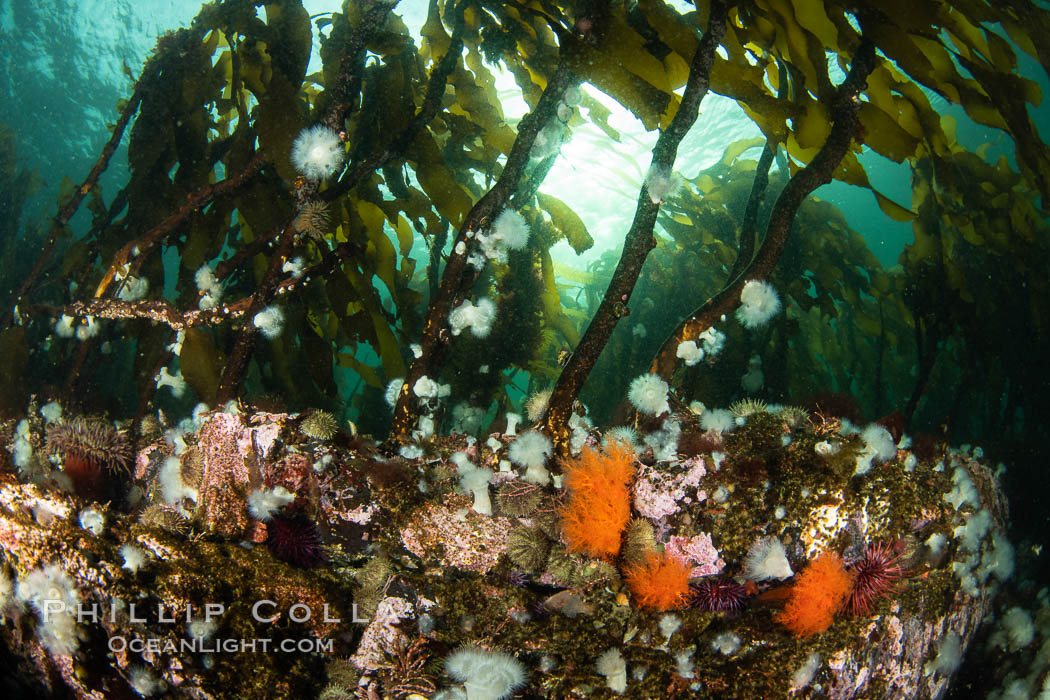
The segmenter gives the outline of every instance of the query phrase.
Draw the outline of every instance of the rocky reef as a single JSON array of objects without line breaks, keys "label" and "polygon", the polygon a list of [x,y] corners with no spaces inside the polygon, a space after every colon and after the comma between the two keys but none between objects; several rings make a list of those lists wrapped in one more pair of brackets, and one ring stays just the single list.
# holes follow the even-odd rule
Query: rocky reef
[{"label": "rocky reef", "polygon": [[[1013,570],[1013,552],[1002,531],[1007,512],[994,471],[975,449],[960,450],[909,439],[875,424],[862,430],[829,416],[754,402],[724,413],[693,406],[656,425],[640,424],[602,434],[577,420],[577,458],[557,461],[538,451],[554,477],[525,467],[531,433],[518,426],[477,439],[458,434],[430,439],[407,457],[384,455],[375,443],[318,411],[300,415],[202,408],[177,427],[149,417],[138,426],[107,424],[109,451],[127,449],[135,458],[123,471],[96,452],[104,501],[83,494],[67,465],[91,460],[81,443],[58,439],[74,421],[52,403],[4,426],[6,471],[0,479],[1,634],[26,684],[82,698],[149,696],[204,698],[285,697],[785,697],[941,697],[997,587]],[[600,486],[615,458],[628,479],[620,490]],[[593,517],[567,527],[577,504],[586,503]],[[581,501],[582,468],[593,468],[591,494]],[[599,557],[581,541],[607,543]]]}]

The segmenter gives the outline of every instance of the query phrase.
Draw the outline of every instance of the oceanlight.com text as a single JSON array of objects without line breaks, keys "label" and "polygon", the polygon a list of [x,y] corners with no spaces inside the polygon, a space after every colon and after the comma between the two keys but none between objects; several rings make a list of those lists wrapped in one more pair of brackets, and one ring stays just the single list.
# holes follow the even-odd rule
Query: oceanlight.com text
[{"label": "oceanlight.com text", "polygon": [[[52,615],[69,613],[74,615],[78,623],[99,622],[100,617],[107,616],[110,622],[115,622],[118,614],[126,615],[131,623],[154,622],[160,624],[173,624],[183,618],[188,623],[198,618],[208,622],[226,615],[227,605],[219,603],[208,603],[196,606],[188,605],[182,610],[174,610],[161,603],[156,604],[156,615],[151,619],[139,615],[147,615],[149,611],[140,609],[135,603],[119,607],[111,605],[108,614],[97,604],[69,606],[62,599],[44,599],[41,608],[43,619],[47,623]],[[250,609],[251,618],[258,623],[273,623],[283,615],[275,602],[264,599],[255,602]],[[292,622],[305,623],[314,618],[314,612],[308,604],[296,603],[283,612]],[[328,604],[323,604],[319,617],[323,623],[341,623],[342,619],[333,615]],[[357,603],[351,605],[350,623],[365,624],[370,620],[359,616]]]},{"label": "oceanlight.com text", "polygon": [[121,652],[129,650],[135,653],[149,652],[154,653],[214,653],[218,652],[231,653],[257,652],[266,653],[333,653],[333,640],[304,638],[275,640],[268,638],[240,639],[233,638],[219,639],[193,639],[165,640],[154,638],[146,639],[136,638],[128,639],[122,636],[109,637],[108,646],[111,652]]}]

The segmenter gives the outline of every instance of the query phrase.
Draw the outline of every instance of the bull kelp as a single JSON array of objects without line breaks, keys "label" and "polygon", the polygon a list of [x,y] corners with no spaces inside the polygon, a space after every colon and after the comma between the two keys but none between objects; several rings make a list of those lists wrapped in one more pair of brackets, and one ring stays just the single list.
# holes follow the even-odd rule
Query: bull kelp
[{"label": "bull kelp", "polygon": [[[162,34],[141,67],[124,65],[130,84],[88,173],[66,173],[47,219],[30,220],[41,179],[24,165],[15,130],[0,129],[2,315],[0,325],[0,611],[13,688],[80,697],[589,697],[942,697],[955,676],[1011,697],[1045,692],[1048,595],[1034,593],[1043,537],[1035,468],[1050,418],[1039,388],[1050,385],[1048,319],[1050,153],[1038,117],[1050,59],[1050,10],[1035,2],[611,1],[347,0],[318,14],[315,2],[223,0],[203,5],[187,27]],[[912,230],[893,265],[870,225]],[[823,194],[827,185],[864,194],[863,215]],[[978,654],[1010,654],[989,671]]]}]

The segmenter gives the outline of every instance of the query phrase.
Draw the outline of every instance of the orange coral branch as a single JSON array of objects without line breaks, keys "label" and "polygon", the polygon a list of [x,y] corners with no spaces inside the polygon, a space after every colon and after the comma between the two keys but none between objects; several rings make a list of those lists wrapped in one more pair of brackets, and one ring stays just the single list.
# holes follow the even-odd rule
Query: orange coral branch
[{"label": "orange coral branch", "polygon": [[644,563],[627,569],[624,573],[629,589],[640,607],[658,610],[681,609],[687,604],[689,590],[690,567],[675,557],[667,554],[649,553]]},{"label": "orange coral branch", "polygon": [[630,518],[630,485],[635,472],[633,451],[628,445],[618,442],[611,445],[605,453],[595,448],[585,447],[578,458],[567,461],[565,469],[565,485],[570,498],[561,511],[563,534],[569,551],[610,560],[620,551],[621,536]]},{"label": "orange coral branch", "polygon": [[801,638],[825,631],[832,623],[836,612],[840,610],[853,587],[853,576],[845,568],[842,558],[834,551],[824,551],[802,571],[792,589],[790,597],[784,609],[775,619]]}]

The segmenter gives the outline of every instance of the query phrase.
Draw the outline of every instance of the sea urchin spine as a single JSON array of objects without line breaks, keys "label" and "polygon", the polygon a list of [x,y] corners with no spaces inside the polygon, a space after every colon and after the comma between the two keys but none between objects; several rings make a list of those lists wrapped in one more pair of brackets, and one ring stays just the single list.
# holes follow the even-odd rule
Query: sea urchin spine
[{"label": "sea urchin spine", "polygon": [[905,575],[899,564],[901,554],[892,547],[881,543],[868,547],[863,555],[848,568],[854,576],[852,589],[842,608],[849,611],[854,617],[869,616],[878,598],[885,598],[896,591],[897,582]]},{"label": "sea urchin spine", "polygon": [[748,595],[748,588],[743,584],[738,584],[731,580],[707,577],[691,585],[691,595],[690,600],[691,606],[705,612],[736,612],[742,607]]},{"label": "sea urchin spine", "polygon": [[46,449],[49,454],[61,454],[63,470],[70,478],[76,491],[83,497],[104,500],[107,496],[107,473],[128,472],[131,455],[125,433],[117,430],[104,420],[78,417],[65,423],[52,425],[48,429],[46,439]]},{"label": "sea urchin spine", "polygon": [[294,515],[275,514],[267,524],[267,545],[274,557],[299,568],[308,569],[318,566],[325,561],[320,534],[316,524],[304,516]]},{"label": "sea urchin spine", "polygon": [[339,427],[338,421],[328,412],[318,410],[313,412],[300,423],[300,432],[310,438],[323,441],[331,439],[338,431]]}]

